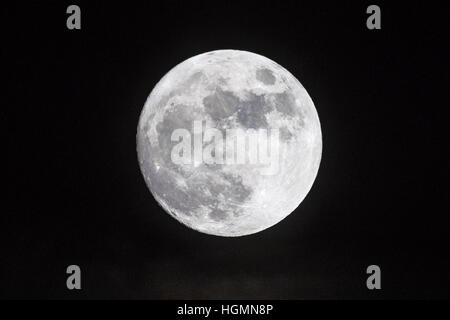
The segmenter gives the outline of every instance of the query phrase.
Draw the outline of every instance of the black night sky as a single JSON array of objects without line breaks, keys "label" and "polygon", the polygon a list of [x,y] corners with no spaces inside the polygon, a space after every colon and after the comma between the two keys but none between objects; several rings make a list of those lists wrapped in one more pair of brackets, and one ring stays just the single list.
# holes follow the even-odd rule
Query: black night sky
[{"label": "black night sky", "polygon": [[[76,31],[66,29],[66,7],[72,3],[61,1],[32,2],[1,6],[2,73],[6,86],[1,109],[3,126],[3,207],[1,215],[1,298],[124,299],[340,299],[450,298],[450,283],[448,183],[448,98],[448,54],[443,51],[445,15],[442,6],[434,2],[377,3],[382,9],[382,30],[366,29],[366,9],[370,2],[341,1],[329,3],[318,1],[166,1],[160,3],[77,1],[82,13],[82,30]],[[299,79],[313,99],[321,121],[323,140],[322,164],[312,189],[298,209],[274,227],[248,237],[226,238],[204,235],[179,224],[161,209],[148,191],[139,169],[136,152],[136,127],[146,98],[159,79],[175,65],[192,56],[215,49],[239,49],[261,54],[279,63]],[[366,267],[374,263],[382,267],[382,291],[369,291],[366,287]],[[82,291],[66,290],[66,266],[78,264],[82,271]]]}]

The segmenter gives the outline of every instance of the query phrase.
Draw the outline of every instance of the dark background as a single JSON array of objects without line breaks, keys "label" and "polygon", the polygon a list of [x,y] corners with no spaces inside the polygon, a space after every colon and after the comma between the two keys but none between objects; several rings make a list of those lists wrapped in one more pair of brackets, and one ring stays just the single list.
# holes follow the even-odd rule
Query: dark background
[{"label": "dark background", "polygon": [[[3,196],[1,214],[1,275],[0,292],[2,298],[248,299],[387,298],[450,298],[450,277],[448,200],[448,98],[448,53],[444,51],[446,18],[443,3],[424,1],[420,4],[409,1],[395,5],[376,1],[382,12],[382,30],[366,29],[366,8],[372,2],[341,2],[297,1],[166,1],[159,3],[76,1],[82,11],[82,30],[73,31],[66,29],[66,8],[73,2],[53,1],[0,5],[2,77],[7,81],[1,109],[3,136]],[[215,49],[241,49],[261,54],[279,63],[299,79],[315,102],[323,131],[323,151],[321,167],[313,188],[298,209],[274,227],[253,235],[236,238],[222,238],[198,233],[176,222],[158,206],[145,185],[137,163],[135,138],[138,119],[146,98],[159,79],[175,65],[192,56]],[[66,266],[78,264],[82,271],[82,291],[66,290]],[[366,268],[375,263],[382,269],[382,290],[370,291],[366,288]]]}]

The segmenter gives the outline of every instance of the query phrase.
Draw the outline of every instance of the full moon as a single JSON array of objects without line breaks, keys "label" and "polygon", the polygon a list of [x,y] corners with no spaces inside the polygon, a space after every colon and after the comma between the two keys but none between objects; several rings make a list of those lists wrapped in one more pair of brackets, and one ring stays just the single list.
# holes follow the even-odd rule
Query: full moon
[{"label": "full moon", "polygon": [[139,165],[147,186],[160,206],[176,220],[189,227],[202,233],[230,237],[253,234],[275,225],[296,209],[308,194],[317,175],[322,153],[322,138],[319,118],[313,102],[305,89],[293,75],[277,63],[261,55],[239,50],[217,50],[191,57],[171,69],[155,86],[144,105],[139,121],[137,132],[137,149]]}]

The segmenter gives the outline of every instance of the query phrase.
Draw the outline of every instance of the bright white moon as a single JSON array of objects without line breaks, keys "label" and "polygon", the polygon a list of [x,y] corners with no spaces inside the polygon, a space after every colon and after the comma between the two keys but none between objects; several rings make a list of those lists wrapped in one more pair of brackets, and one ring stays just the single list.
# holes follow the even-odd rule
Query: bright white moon
[{"label": "bright white moon", "polygon": [[[234,50],[219,50],[198,55],[186,60],[173,68],[157,84],[146,101],[140,117],[137,133],[137,150],[140,167],[147,185],[158,203],[175,219],[191,228],[204,233],[222,236],[240,236],[259,232],[276,224],[297,208],[310,190],[318,171],[322,150],[322,140],[320,122],[314,105],[306,90],[292,74],[270,59],[250,52]],[[238,150],[244,151],[243,161],[226,161],[229,150],[231,160],[239,157]],[[238,133],[245,133],[244,138],[240,140]],[[253,137],[265,138],[259,140]]]}]

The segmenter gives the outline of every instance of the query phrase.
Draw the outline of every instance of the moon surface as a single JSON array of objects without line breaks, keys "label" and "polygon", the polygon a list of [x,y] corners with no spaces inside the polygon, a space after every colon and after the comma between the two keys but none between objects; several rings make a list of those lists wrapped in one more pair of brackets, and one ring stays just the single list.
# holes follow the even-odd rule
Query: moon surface
[{"label": "moon surface", "polygon": [[[310,96],[298,80],[284,68],[266,57],[250,52],[235,50],[217,50],[191,57],[171,69],[155,86],[147,100],[140,116],[137,132],[137,149],[139,164],[146,183],[154,197],[163,209],[179,222],[202,233],[230,237],[252,234],[273,226],[286,217],[298,207],[310,190],[317,175],[322,153],[322,138],[319,117]],[[174,160],[174,147],[182,141],[173,136],[177,129],[192,133],[192,139],[183,142],[200,141],[200,145],[193,143],[192,149],[185,149],[178,155],[187,156],[196,154],[195,147],[212,147],[214,157],[219,159],[221,147],[228,147],[228,141],[234,141],[226,134],[233,132],[277,132],[277,139],[268,147],[257,140],[259,154],[266,149],[274,154],[278,149],[278,156],[271,157],[272,163],[253,163],[249,161],[237,163],[219,161],[212,163],[194,161],[181,163]],[[205,131],[195,132],[194,123],[215,128],[223,135],[225,143],[218,144],[219,139],[205,139]],[[247,153],[257,152],[248,144],[242,149]],[[269,166],[276,169],[268,173],[263,170]],[[246,154],[246,159],[253,155]]]}]

